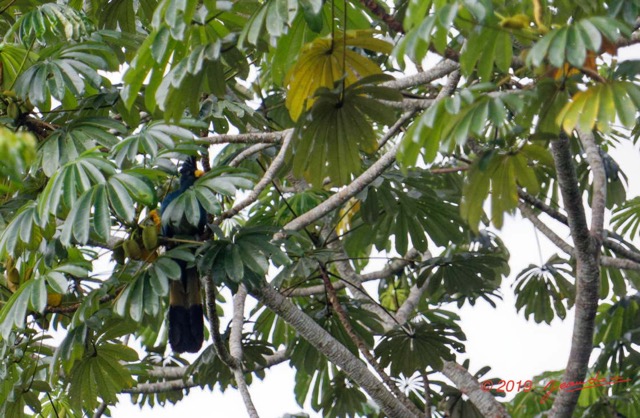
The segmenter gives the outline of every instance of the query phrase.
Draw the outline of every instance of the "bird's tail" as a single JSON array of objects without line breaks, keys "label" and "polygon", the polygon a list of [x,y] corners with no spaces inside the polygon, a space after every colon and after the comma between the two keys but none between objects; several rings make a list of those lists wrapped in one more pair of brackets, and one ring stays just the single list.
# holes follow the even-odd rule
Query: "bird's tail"
[{"label": "bird's tail", "polygon": [[172,280],[170,286],[169,329],[169,341],[173,351],[179,353],[185,352],[196,353],[201,347],[203,342],[204,334],[203,308],[200,293],[200,282],[198,273],[196,268],[189,268],[183,267],[181,280]]}]

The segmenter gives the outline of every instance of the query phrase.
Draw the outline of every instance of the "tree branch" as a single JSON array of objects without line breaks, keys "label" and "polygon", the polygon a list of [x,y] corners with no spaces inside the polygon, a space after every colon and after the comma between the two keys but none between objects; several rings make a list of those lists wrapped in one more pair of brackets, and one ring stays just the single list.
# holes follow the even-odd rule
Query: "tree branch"
[{"label": "tree branch", "polygon": [[492,396],[490,392],[483,391],[478,381],[463,367],[454,362],[448,361],[445,362],[441,371],[446,377],[450,379],[461,392],[469,397],[470,401],[477,407],[484,417],[489,418],[507,418],[509,415],[501,404]]},{"label": "tree branch", "polygon": [[210,321],[210,327],[215,351],[222,362],[228,367],[233,370],[238,367],[236,360],[231,356],[223,342],[219,330],[220,324],[216,309],[216,288],[212,278],[208,276],[203,277],[205,288],[206,310]]},{"label": "tree branch", "polygon": [[[520,199],[545,213],[554,219],[566,225],[568,225],[567,217],[554,208],[519,188],[518,192]],[[618,242],[620,241],[608,236],[611,235],[615,236],[615,234],[607,230],[603,233],[605,238],[602,245],[615,253],[620,257],[626,258],[636,263],[640,263],[640,253],[629,249]],[[632,244],[622,241],[625,245],[633,247]],[[608,257],[602,257],[606,260]]]},{"label": "tree branch", "polygon": [[161,382],[145,383],[140,383],[134,387],[128,389],[124,389],[122,393],[139,394],[150,394],[170,392],[175,391],[179,391],[192,388],[197,386],[191,378],[186,380],[179,379]]},{"label": "tree branch", "polygon": [[365,188],[378,177],[395,162],[398,144],[396,144],[373,164],[364,172],[352,182],[331,196],[319,205],[294,219],[285,225],[283,232],[276,234],[276,239],[281,238],[288,232],[297,231],[320,219],[335,209],[336,209]]},{"label": "tree branch", "polygon": [[274,132],[259,132],[239,134],[222,134],[199,138],[199,140],[208,142],[210,144],[240,143],[245,144],[251,144],[264,143],[275,144],[280,143],[283,137],[288,133],[292,132],[294,129],[286,129],[286,130]]},{"label": "tree branch", "polygon": [[230,161],[228,165],[231,167],[237,167],[239,164],[253,155],[258,153],[266,149],[270,148],[275,145],[271,143],[258,143],[251,146],[245,149]]},{"label": "tree branch", "polygon": [[[573,257],[575,257],[575,251],[573,247],[561,238],[536,216],[532,210],[523,203],[519,202],[518,207],[522,215],[527,219],[554,244],[564,252]],[[617,258],[605,256],[601,256],[599,261],[601,266],[629,270],[640,271],[640,264],[628,259]]]},{"label": "tree branch", "polygon": [[599,248],[602,244],[604,227],[604,220],[606,205],[606,199],[607,181],[606,174],[599,148],[595,141],[595,138],[592,132],[584,132],[578,129],[577,133],[580,140],[586,153],[586,159],[590,167],[593,178],[591,208],[591,224],[590,235],[597,240],[596,244]]},{"label": "tree branch", "polygon": [[[316,221],[341,205],[361,191],[377,178],[396,161],[396,154],[400,143],[396,144],[358,177],[348,185],[311,210],[294,219],[284,226],[284,231],[276,235],[276,238],[282,238],[286,231],[297,231]],[[448,80],[446,85],[439,92],[434,104],[450,94],[454,91],[460,79],[460,74],[457,70],[457,66],[446,71],[452,73]],[[384,143],[386,138],[392,137],[401,126],[400,120],[390,128],[380,142]],[[403,123],[411,117],[413,113],[409,112],[404,115],[401,119]]]},{"label": "tree branch", "polygon": [[[570,147],[569,138],[562,133],[557,140],[552,141],[551,148],[556,168],[557,179],[561,192],[564,206],[568,219],[569,228],[575,248],[574,255],[577,263],[576,270],[576,290],[575,317],[570,354],[563,378],[563,382],[583,381],[585,377],[588,367],[589,358],[592,351],[595,317],[598,305],[600,271],[599,267],[600,245],[602,238],[602,231],[594,231],[597,237],[588,230],[585,212]],[[580,392],[560,391],[553,404],[550,417],[555,418],[570,418],[575,408]],[[600,204],[596,202],[596,209]]]},{"label": "tree branch", "polygon": [[425,71],[414,74],[403,78],[382,83],[383,86],[400,90],[425,84],[441,78],[459,69],[459,63],[446,59],[444,59],[433,67]]},{"label": "tree branch", "polygon": [[378,375],[389,389],[408,409],[412,411],[415,416],[419,417],[421,413],[417,408],[398,388],[377,361],[371,353],[362,338],[354,331],[347,314],[339,301],[336,290],[332,284],[327,271],[326,266],[319,262],[320,271],[327,293],[329,303],[336,313],[340,322],[343,326],[350,339],[355,343],[359,350]]},{"label": "tree branch", "polygon": [[242,336],[244,321],[244,310],[247,293],[245,285],[240,285],[236,294],[233,299],[233,314],[229,345],[230,347],[230,354],[234,360],[237,366],[233,371],[237,386],[246,408],[248,415],[252,418],[259,418],[258,414],[252,399],[246,383],[242,362],[243,353],[242,352]]},{"label": "tree branch", "polygon": [[[428,280],[425,280],[422,286],[413,285],[410,290],[407,298],[395,313],[395,317],[398,322],[402,324],[407,322],[409,318],[413,313],[415,309],[418,305],[422,297],[428,286]],[[422,259],[427,259],[431,258],[431,254],[427,250],[427,253],[423,254]]]},{"label": "tree branch", "polygon": [[251,192],[241,201],[237,203],[230,209],[224,212],[215,220],[215,224],[218,225],[225,219],[232,217],[248,206],[254,203],[265,188],[271,183],[282,166],[283,166],[286,154],[292,138],[292,133],[288,131],[288,134],[284,137],[281,148],[269,167]]},{"label": "tree branch", "polygon": [[[410,249],[403,258],[395,258],[383,268],[377,271],[364,274],[358,274],[354,271],[349,282],[353,285],[364,282],[378,280],[386,278],[401,271],[417,259],[421,255],[416,249]],[[280,290],[286,297],[300,297],[309,296],[317,294],[324,294],[325,290],[324,285],[318,285],[301,288]],[[333,284],[335,290],[344,289],[348,284],[344,281]],[[337,260],[336,263],[345,262],[341,260]]]},{"label": "tree branch", "polygon": [[523,217],[527,219],[556,246],[564,252],[571,256],[574,256],[574,248],[570,244],[565,241],[553,231],[542,221],[541,221],[528,206],[521,202],[518,202],[518,207]]},{"label": "tree branch", "polygon": [[380,381],[376,378],[362,361],[356,357],[344,346],[308,316],[301,311],[286,298],[265,282],[260,288],[250,289],[250,293],[266,306],[283,319],[330,361],[342,369],[380,406],[384,413],[391,417],[407,417],[412,416],[411,412],[396,398],[390,393]]}]

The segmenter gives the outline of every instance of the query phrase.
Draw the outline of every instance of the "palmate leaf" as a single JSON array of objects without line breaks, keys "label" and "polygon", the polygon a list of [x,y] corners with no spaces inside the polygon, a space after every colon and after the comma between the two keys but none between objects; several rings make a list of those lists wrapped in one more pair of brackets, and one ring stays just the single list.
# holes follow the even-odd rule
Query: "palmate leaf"
[{"label": "palmate leaf", "polygon": [[554,29],[536,42],[527,55],[526,61],[528,65],[536,67],[540,66],[546,58],[551,65],[557,68],[562,68],[566,62],[578,68],[583,67],[587,58],[587,50],[599,54],[602,46],[603,36],[611,42],[615,42],[622,36],[630,36],[630,30],[627,25],[613,18],[601,16],[594,16],[579,20],[567,26]]},{"label": "palmate leaf", "polygon": [[480,92],[489,85],[482,84],[461,91],[447,98],[432,106],[410,125],[398,151],[398,161],[404,169],[415,165],[420,155],[426,163],[432,162],[441,148],[451,148],[456,145],[464,145],[469,137],[509,136],[515,125],[512,115],[517,115],[522,111],[523,105],[520,94],[505,94],[491,97],[485,94],[479,95],[476,99],[476,92]]},{"label": "palmate leaf", "polygon": [[135,162],[137,156],[141,153],[147,154],[154,160],[160,150],[173,150],[177,143],[193,140],[193,134],[187,129],[175,125],[171,125],[160,122],[153,122],[141,128],[137,133],[125,138],[112,148],[111,154],[114,158],[118,166],[122,167],[124,163],[131,164]]},{"label": "palmate leaf", "polygon": [[633,239],[638,235],[638,231],[640,227],[640,197],[636,197],[627,201],[613,211],[613,216],[611,220],[614,229],[622,235],[626,235]]},{"label": "palmate leaf", "polygon": [[93,410],[99,406],[99,398],[108,403],[117,403],[117,394],[124,389],[132,387],[135,383],[130,373],[121,363],[135,361],[139,358],[137,354],[133,349],[123,345],[111,343],[105,343],[93,346],[93,352],[87,355],[76,363],[70,375],[69,386],[69,397],[74,408],[81,411],[83,407],[89,410]]},{"label": "palmate leaf", "polygon": [[6,340],[14,327],[21,328],[24,326],[28,308],[38,312],[42,312],[46,306],[47,300],[47,296],[46,283],[43,277],[29,280],[22,284],[18,290],[12,295],[0,311],[0,337]]},{"label": "palmate leaf", "polygon": [[425,17],[425,13],[430,9],[432,1],[426,1],[418,0],[410,2],[407,8],[407,13],[403,25],[408,31],[406,36],[402,38],[393,51],[393,56],[397,58],[401,65],[404,65],[404,55],[409,56],[414,62],[419,63],[425,58],[431,44],[435,47],[437,51],[442,53],[446,49],[447,43],[447,35],[458,13],[461,8],[445,2],[436,2],[435,9],[431,14]]},{"label": "palmate leaf", "polygon": [[483,214],[483,202],[491,191],[491,220],[497,228],[501,228],[504,214],[516,208],[518,203],[518,185],[524,187],[532,194],[537,194],[539,190],[539,184],[533,168],[529,166],[528,159],[524,153],[507,154],[488,152],[476,161],[469,171],[463,190],[463,197],[460,207],[462,217],[468,221],[470,227],[477,231],[479,222]]},{"label": "palmate leaf", "polygon": [[[640,298],[636,295],[625,296],[615,303],[605,303],[599,306],[595,321],[595,328],[594,343],[601,351],[594,368],[601,373],[605,373],[611,370],[621,371],[620,375],[625,377],[637,375],[639,368],[640,352],[635,348],[640,342],[638,331],[640,327]],[[628,391],[621,385],[619,392],[613,395],[624,395]]]},{"label": "palmate leaf", "polygon": [[[111,132],[124,132],[125,128],[122,124],[109,118],[97,117],[77,118],[71,123],[55,131],[49,135],[39,151],[39,155],[45,175],[51,177],[56,170],[67,163],[73,161],[80,155],[95,148],[99,145],[110,147],[118,143],[118,138]],[[99,164],[98,168],[104,166],[107,162]],[[90,166],[95,163],[91,161]]]},{"label": "palmate leaf", "polygon": [[343,90],[339,86],[335,90],[321,89],[311,110],[305,117],[300,119],[294,135],[294,141],[292,149],[293,169],[295,175],[303,177],[313,185],[321,187],[324,179],[328,176],[335,185],[347,184],[353,176],[360,172],[362,166],[360,152],[373,153],[377,148],[376,136],[369,121],[374,121],[388,125],[395,121],[394,113],[384,106],[379,100],[401,100],[397,90],[375,85],[390,78],[387,76],[379,75],[365,78]]},{"label": "palmate leaf", "polygon": [[250,17],[239,36],[238,43],[241,48],[245,41],[256,46],[260,35],[262,35],[262,29],[266,28],[267,32],[270,37],[278,38],[287,32],[298,12],[299,2],[310,16],[318,16],[322,6],[322,1],[316,0],[307,0],[303,1],[295,0],[270,0],[263,3],[261,7]]},{"label": "palmate leaf", "polygon": [[463,74],[470,75],[475,68],[478,75],[481,80],[486,82],[491,81],[494,70],[494,65],[501,73],[508,73],[511,64],[513,53],[511,34],[506,30],[501,30],[490,24],[486,25],[478,26],[478,30],[470,35],[464,49],[461,54],[460,59],[460,67]]},{"label": "palmate leaf", "polygon": [[67,5],[52,3],[47,3],[37,7],[36,9],[24,14],[17,23],[18,27],[18,34],[24,45],[29,45],[35,38],[42,44],[57,43],[62,37],[67,41],[79,41],[87,38],[93,30],[91,22],[84,13]]},{"label": "palmate leaf", "polygon": [[111,49],[106,45],[93,42],[65,46],[60,48],[49,48],[42,51],[38,61],[17,77],[15,85],[15,90],[18,95],[28,99],[42,110],[49,111],[51,104],[51,97],[58,99],[66,108],[77,106],[76,98],[84,93],[87,87],[98,89],[102,83],[102,77],[98,74],[97,70],[113,71],[117,70],[118,64]]},{"label": "palmate leaf", "polygon": [[190,226],[197,226],[201,221],[200,205],[204,208],[205,212],[214,215],[221,213],[220,196],[234,197],[239,190],[253,188],[253,175],[244,170],[225,167],[211,170],[205,175],[196,180],[196,182],[168,205],[163,212],[163,223],[176,226],[186,221]]},{"label": "palmate leaf", "polygon": [[199,100],[190,92],[199,91],[207,93],[214,93],[217,83],[212,85],[208,80],[217,79],[224,79],[225,75],[221,64],[218,59],[220,43],[205,47],[201,46],[197,48],[170,71],[162,80],[155,94],[155,101],[160,109],[164,111],[165,121],[173,120],[178,121],[184,117],[185,108],[189,110],[192,115],[197,115],[199,111]]},{"label": "palmate leaf", "polygon": [[636,344],[640,342],[640,338],[635,331],[640,327],[640,298],[636,295],[634,296],[626,296],[614,304],[605,303],[599,306],[596,318],[596,326],[594,340],[594,344],[609,344],[616,341],[627,340]]},{"label": "palmate leaf", "polygon": [[365,412],[365,408],[367,404],[367,397],[358,387],[344,372],[338,371],[331,379],[323,378],[317,378],[314,383],[313,394],[318,397],[311,400],[312,404],[317,404],[321,408],[323,417],[332,418],[351,416],[359,416]]},{"label": "palmate leaf", "polygon": [[432,301],[455,301],[460,307],[467,301],[474,305],[476,299],[482,298],[495,307],[494,303],[490,298],[499,287],[503,276],[509,275],[508,256],[503,253],[497,252],[481,251],[483,252],[462,252],[444,255],[427,260],[422,263],[423,269],[418,277],[417,282],[419,286],[426,282],[427,288],[426,294],[430,296]]},{"label": "palmate leaf", "polygon": [[[198,113],[199,97],[192,94],[193,90],[224,95],[224,68],[221,62],[221,39],[228,34],[228,29],[214,22],[203,22],[199,25],[189,25],[189,37],[182,41],[173,37],[172,27],[165,23],[160,24],[144,41],[123,77],[126,84],[121,93],[126,108],[131,109],[144,84],[144,103],[148,109],[153,110],[159,107],[165,111],[165,120],[178,120],[183,117],[185,108],[190,109],[192,116]],[[235,54],[240,56],[240,60],[231,60],[227,63],[236,70],[247,67],[246,58],[240,54],[236,48],[229,48],[224,55],[225,60]],[[238,61],[245,59],[244,64]]]},{"label": "palmate leaf", "polygon": [[241,282],[250,287],[258,285],[264,278],[269,268],[270,261],[279,266],[290,264],[290,259],[279,246],[270,241],[276,228],[256,227],[246,227],[238,231],[232,231],[233,240],[225,239],[207,242],[199,251],[202,255],[199,264],[200,271],[210,272],[217,284],[225,284],[234,290]]},{"label": "palmate leaf", "polygon": [[449,361],[455,359],[454,351],[464,350],[457,338],[450,330],[422,321],[407,329],[396,328],[386,333],[375,348],[375,355],[379,360],[382,367],[390,366],[391,375],[396,377],[401,375],[410,376],[416,372],[425,370],[429,367],[437,370],[441,368],[444,361]]},{"label": "palmate leaf", "polygon": [[536,323],[544,322],[550,324],[555,315],[561,319],[565,319],[567,310],[573,306],[575,297],[575,288],[572,282],[572,272],[568,267],[567,261],[555,256],[541,266],[530,265],[519,273],[514,282],[516,299],[516,309],[519,313],[523,307],[526,320],[532,315]]},{"label": "palmate leaf", "polygon": [[[286,105],[290,112],[292,118],[295,122],[305,110],[310,108],[314,102],[314,95],[320,87],[333,88],[336,82],[344,77],[345,86],[348,86],[370,75],[378,74],[382,72],[378,65],[370,59],[346,47],[356,47],[375,52],[388,54],[391,50],[391,45],[385,41],[373,37],[373,31],[355,31],[337,35],[334,39],[319,38],[304,47],[297,62],[289,71],[285,79],[285,83],[289,88],[286,100]],[[342,65],[344,56],[345,62],[345,69]]]},{"label": "palmate leaf", "polygon": [[22,68],[28,68],[37,58],[37,54],[32,51],[28,51],[24,46],[3,43],[0,47],[0,62],[2,65],[2,88],[6,90],[13,86]]},{"label": "palmate leaf", "polygon": [[162,306],[162,298],[168,294],[169,286],[169,280],[179,280],[181,275],[180,265],[171,257],[171,253],[159,257],[152,263],[126,287],[118,297],[114,305],[114,309],[115,313],[124,318],[128,316],[136,322],[141,322],[145,314],[154,317],[160,314]]},{"label": "palmate leaf", "polygon": [[29,202],[17,211],[17,213],[2,232],[0,236],[0,259],[8,255],[18,255],[27,249],[36,250],[42,241],[43,237],[51,238],[55,232],[55,225],[52,223],[46,227],[42,227],[42,221],[38,214],[35,202]]},{"label": "palmate leaf", "polygon": [[347,236],[346,248],[351,256],[358,257],[353,251],[359,251],[372,245],[381,251],[389,247],[389,236],[393,234],[396,251],[400,254],[406,254],[410,244],[420,252],[426,251],[429,239],[439,246],[445,246],[452,242],[460,242],[463,238],[464,224],[459,214],[459,207],[451,199],[457,197],[446,195],[447,191],[435,188],[430,178],[416,171],[411,171],[405,178],[398,172],[390,172],[382,182],[367,189],[358,214],[354,219],[351,232]]},{"label": "palmate leaf", "polygon": [[[46,166],[45,174],[50,173],[51,176],[38,200],[38,213],[43,223],[48,222],[49,214],[58,215],[63,215],[71,209],[77,198],[95,185],[105,183],[108,177],[115,173],[115,168],[111,162],[106,159],[104,155],[94,150],[90,150],[80,155],[77,155],[69,162],[56,171],[54,166]],[[53,151],[48,157],[56,161],[58,157],[57,151]],[[47,158],[43,156],[43,161]]]},{"label": "palmate leaf", "polygon": [[624,126],[630,128],[636,125],[636,119],[637,113],[640,108],[640,87],[630,81],[617,81],[608,83],[599,83],[590,87],[583,91],[578,91],[562,109],[555,120],[568,134],[577,127],[583,131],[587,132],[592,130],[594,126],[600,131],[609,132],[617,117]]},{"label": "palmate leaf", "polygon": [[[301,13],[299,12],[288,29],[287,33],[281,36],[278,42],[273,46],[272,59],[269,66],[265,68],[270,74],[275,85],[281,86],[286,75],[291,67],[297,64],[299,55],[304,47],[320,36],[327,35],[333,24],[333,16],[347,16],[346,28],[355,29],[370,29],[370,19],[363,9],[348,2],[344,3],[336,2],[332,3],[315,0],[299,0]],[[324,3],[323,7],[316,13],[317,8]],[[347,12],[343,11],[346,6]]]}]

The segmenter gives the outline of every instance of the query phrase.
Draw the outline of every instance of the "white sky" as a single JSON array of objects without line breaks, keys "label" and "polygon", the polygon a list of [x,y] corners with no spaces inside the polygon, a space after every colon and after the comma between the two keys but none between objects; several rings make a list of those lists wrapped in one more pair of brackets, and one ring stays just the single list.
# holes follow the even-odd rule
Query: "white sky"
[{"label": "white sky", "polygon": [[[511,276],[503,281],[502,289],[503,301],[497,301],[497,308],[493,308],[482,300],[473,307],[467,305],[460,310],[461,326],[467,337],[465,354],[457,356],[458,363],[471,358],[471,371],[474,372],[488,364],[492,369],[486,377],[499,377],[506,380],[525,381],[544,371],[564,369],[568,356],[573,322],[573,311],[568,312],[567,318],[563,321],[556,319],[549,325],[526,321],[522,312],[517,314],[515,308],[515,299],[511,286],[515,275],[531,263],[538,264],[540,259],[533,226],[526,220],[505,217],[504,228],[498,233],[510,251]],[[114,418],[166,418],[185,417],[191,414],[231,418],[247,416],[239,393],[231,388],[225,392],[192,389],[185,399],[175,405],[168,404],[164,407],[140,408],[131,404],[128,396],[120,396],[121,402],[115,407],[110,407]],[[293,396],[294,374],[286,362],[268,370],[264,382],[256,379],[249,389],[258,412],[262,418],[280,418],[283,414],[303,411],[295,401]],[[623,144],[610,153],[630,179],[626,198],[630,199],[640,194],[640,172],[638,148],[630,144]],[[557,250],[542,234],[538,233],[544,262]],[[623,48],[619,54],[619,59],[640,59],[640,48]],[[314,417],[321,417],[319,413],[314,413],[309,406],[304,411]],[[563,238],[569,239],[568,232],[561,228],[557,230]],[[640,247],[640,241],[636,238],[633,243]],[[455,306],[448,307],[455,312]]]}]

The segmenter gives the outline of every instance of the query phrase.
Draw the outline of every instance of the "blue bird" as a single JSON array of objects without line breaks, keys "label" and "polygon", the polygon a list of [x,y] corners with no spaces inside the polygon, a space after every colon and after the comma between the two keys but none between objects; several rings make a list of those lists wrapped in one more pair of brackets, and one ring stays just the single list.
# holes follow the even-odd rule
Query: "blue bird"
[{"label": "blue bird", "polygon": [[[186,352],[195,353],[201,348],[204,337],[203,307],[202,303],[200,279],[196,267],[187,265],[185,261],[177,260],[181,270],[181,280],[172,280],[170,284],[169,315],[169,342],[174,352],[179,353]],[[195,157],[189,157],[182,165],[180,169],[180,179],[178,189],[167,194],[161,205],[160,211],[161,216],[170,204],[193,185],[197,178],[204,173],[197,169]],[[200,204],[200,219],[198,225],[194,227],[185,219],[181,219],[179,223],[163,222],[162,235],[170,238],[176,236],[191,239],[203,232],[206,224],[206,212]]]}]

